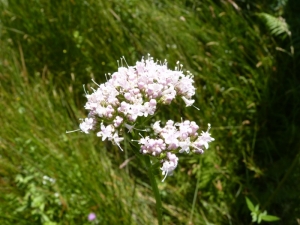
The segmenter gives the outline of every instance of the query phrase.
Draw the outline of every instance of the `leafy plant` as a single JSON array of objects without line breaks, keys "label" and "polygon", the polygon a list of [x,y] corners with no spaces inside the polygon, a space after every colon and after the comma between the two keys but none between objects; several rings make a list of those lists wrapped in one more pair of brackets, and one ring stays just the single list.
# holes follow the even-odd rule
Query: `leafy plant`
[{"label": "leafy plant", "polygon": [[29,214],[28,218],[32,219],[31,221],[45,225],[56,224],[55,219],[62,209],[62,205],[60,199],[60,195],[54,187],[55,183],[55,179],[54,179],[42,174],[31,167],[29,167],[23,170],[23,174],[18,174],[15,179],[17,187],[18,187],[24,191],[24,195],[19,197],[19,207],[15,209],[12,213],[17,216]]},{"label": "leafy plant", "polygon": [[270,215],[268,215],[266,210],[263,211],[259,209],[259,205],[258,203],[255,207],[254,205],[249,198],[246,197],[246,203],[248,207],[248,208],[251,212],[252,220],[252,222],[261,223],[261,221],[272,222],[272,221],[276,221],[280,220],[280,218],[276,216]]},{"label": "leafy plant", "polygon": [[288,25],[283,17],[276,17],[271,15],[267,13],[258,13],[257,15],[262,18],[265,22],[272,35],[278,36],[282,38],[283,39],[287,37],[287,36],[291,36],[291,32]]}]

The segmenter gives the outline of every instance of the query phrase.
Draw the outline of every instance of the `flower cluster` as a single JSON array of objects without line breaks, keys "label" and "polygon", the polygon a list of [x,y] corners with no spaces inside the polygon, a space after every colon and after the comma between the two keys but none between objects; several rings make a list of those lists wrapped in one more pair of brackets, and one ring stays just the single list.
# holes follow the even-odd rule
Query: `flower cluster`
[{"label": "flower cluster", "polygon": [[154,140],[148,136],[144,137],[139,140],[139,144],[141,145],[141,154],[147,154],[161,158],[162,158],[162,165],[161,169],[163,174],[165,177],[169,174],[176,168],[178,163],[178,159],[175,153],[179,152],[180,153],[184,152],[188,153],[191,151],[194,153],[202,154],[204,151],[204,146],[207,150],[208,146],[208,143],[214,140],[209,134],[210,124],[208,125],[208,129],[206,132],[202,132],[200,136],[197,132],[199,127],[195,122],[191,122],[187,120],[183,122],[179,123],[175,123],[171,120],[169,120],[164,127],[160,127],[160,121],[155,122],[152,126],[156,138]]},{"label": "flower cluster", "polygon": [[[97,136],[101,137],[103,141],[107,139],[117,145],[122,149],[119,143],[125,139],[122,137],[123,127],[132,130],[136,121],[140,117],[146,117],[154,115],[157,110],[159,104],[170,104],[177,97],[181,97],[187,107],[194,104],[192,97],[195,93],[194,81],[192,75],[188,71],[186,76],[182,70],[182,65],[177,64],[174,71],[167,68],[167,62],[161,63],[154,61],[152,57],[148,56],[148,58],[137,62],[135,66],[119,67],[117,72],[109,75],[105,83],[98,85],[98,89],[93,89],[93,93],[86,94],[87,102],[84,107],[89,111],[88,117],[83,120],[80,125],[80,130],[85,133],[89,133],[92,130],[97,130]],[[169,120],[165,127],[161,128],[158,121],[153,126],[154,133],[161,138],[153,139],[146,137],[138,141],[141,146],[141,153],[164,158],[162,162],[162,168],[163,174],[168,174],[176,168],[178,159],[174,153],[174,149],[180,149],[179,152],[188,152],[192,148],[194,152],[201,153],[203,150],[203,146],[207,146],[209,142],[213,140],[207,132],[198,137],[197,133],[198,127],[196,123],[187,121],[180,123],[175,123]],[[207,134],[208,139],[203,138]]]},{"label": "flower cluster", "polygon": [[161,65],[154,61],[150,56],[147,60],[143,59],[132,67],[119,67],[118,71],[110,75],[110,79],[104,84],[98,85],[98,89],[91,94],[86,95],[88,101],[85,106],[85,109],[89,110],[89,116],[80,124],[80,128],[83,132],[88,133],[96,128],[97,118],[99,118],[107,123],[101,123],[101,131],[97,133],[97,136],[102,137],[102,140],[108,139],[118,145],[124,139],[119,136],[118,131],[123,125],[134,123],[138,117],[152,115],[156,112],[157,104],[170,104],[176,96],[181,96],[188,107],[195,101],[190,98],[195,94],[195,88],[193,85],[193,80],[191,74],[185,76],[178,66],[175,71],[167,69],[167,62]]}]

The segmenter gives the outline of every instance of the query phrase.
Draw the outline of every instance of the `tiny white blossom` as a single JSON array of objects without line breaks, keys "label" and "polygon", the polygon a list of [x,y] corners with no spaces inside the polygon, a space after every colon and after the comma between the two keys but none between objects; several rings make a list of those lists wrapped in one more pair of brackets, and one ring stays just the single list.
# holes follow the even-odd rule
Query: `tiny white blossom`
[{"label": "tiny white blossom", "polygon": [[195,100],[191,99],[191,100],[188,99],[184,96],[180,97],[182,98],[186,105],[186,107],[192,106],[194,104]]},{"label": "tiny white blossom", "polygon": [[92,130],[94,128],[95,122],[94,124],[94,119],[92,118],[86,118],[79,126],[81,130],[85,133],[89,133],[89,130]]},{"label": "tiny white blossom", "polygon": [[114,128],[112,125],[109,125],[105,127],[105,126],[102,122],[101,124],[101,131],[97,133],[97,136],[102,137],[102,141],[106,140],[106,138],[111,139],[113,137],[113,133],[115,129]]},{"label": "tiny white blossom", "polygon": [[167,158],[163,163],[162,168],[161,166],[162,174],[163,176],[164,174],[164,177],[162,181],[163,183],[164,181],[168,175],[169,175],[174,171],[178,164],[178,157],[176,155],[169,152],[167,154]]},{"label": "tiny white blossom", "polygon": [[120,145],[120,142],[124,140],[124,138],[123,137],[119,137],[117,132],[115,133],[114,134],[111,139],[113,140],[111,141],[115,144],[123,151],[123,150]]}]

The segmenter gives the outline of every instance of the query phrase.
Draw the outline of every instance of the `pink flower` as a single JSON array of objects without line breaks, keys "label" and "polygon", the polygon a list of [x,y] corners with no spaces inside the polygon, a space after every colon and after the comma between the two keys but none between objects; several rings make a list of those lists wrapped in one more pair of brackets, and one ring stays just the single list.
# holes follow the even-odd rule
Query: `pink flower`
[{"label": "pink flower", "polygon": [[162,165],[161,170],[164,177],[163,182],[169,174],[170,175],[177,166],[178,162],[178,159],[175,153],[190,153],[191,150],[193,153],[200,154],[204,153],[203,147],[208,148],[208,143],[215,140],[209,135],[210,124],[208,124],[208,130],[205,132],[203,132],[199,135],[197,131],[200,127],[193,121],[186,120],[186,121],[180,123],[176,123],[169,119],[164,127],[160,127],[160,121],[156,121],[152,126],[153,131],[156,136],[157,137],[153,139],[148,136],[141,138],[138,142],[141,146],[141,153],[160,157]]},{"label": "pink flower", "polygon": [[[168,69],[166,60],[163,62],[155,61],[149,54],[147,58],[143,58],[133,66],[124,67],[122,62],[118,70],[112,74],[108,74],[106,83],[98,84],[94,81],[97,87],[92,94],[86,94],[87,102],[84,107],[89,111],[89,116],[81,122],[79,130],[87,134],[92,130],[96,130],[97,135],[103,141],[107,140],[118,146],[122,151],[121,143],[126,138],[123,136],[125,127],[132,132],[139,118],[155,115],[158,108],[162,105],[168,105],[175,99],[182,98],[186,107],[193,106],[195,100],[191,99],[195,93],[194,81],[192,75],[188,70],[184,75],[181,64],[178,61],[175,70]],[[141,139],[136,141],[140,144],[140,153],[150,155],[159,159],[161,163],[161,169],[164,179],[174,171],[178,163],[177,153],[196,153],[201,154],[209,147],[209,143],[214,140],[209,133],[210,125],[206,132],[198,133],[199,126],[195,122],[186,120],[176,123],[169,119],[164,127],[160,127],[160,121],[155,122],[152,126],[153,135],[149,134],[144,137],[140,133]],[[88,217],[90,221],[94,220],[97,216],[91,212]],[[149,131],[146,129],[142,130],[136,129],[142,131]]]},{"label": "pink flower", "polygon": [[92,212],[88,215],[88,220],[91,221],[95,220],[96,218],[96,214]]}]

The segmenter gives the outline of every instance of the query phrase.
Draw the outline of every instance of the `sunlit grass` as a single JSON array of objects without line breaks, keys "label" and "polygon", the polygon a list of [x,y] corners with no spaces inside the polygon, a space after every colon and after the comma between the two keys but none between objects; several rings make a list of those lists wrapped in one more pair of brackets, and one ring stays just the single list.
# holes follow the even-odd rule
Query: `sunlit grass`
[{"label": "sunlit grass", "polygon": [[[91,136],[84,136],[80,133],[66,134],[66,129],[73,129],[75,124],[70,118],[70,113],[75,109],[71,96],[55,88],[52,82],[38,77],[29,78],[28,83],[23,78],[18,76],[23,73],[16,69],[8,81],[4,81],[7,88],[2,87],[1,98],[1,122],[2,126],[1,137],[1,170],[2,194],[1,217],[8,224],[16,223],[20,224],[45,223],[48,219],[53,222],[58,220],[66,224],[86,224],[88,212],[96,212],[99,222],[106,224],[112,223],[141,224],[152,224],[152,216],[147,197],[143,197],[140,190],[123,170],[113,166],[103,144]],[[44,175],[56,180],[52,183],[44,179]],[[9,63],[6,67],[14,67],[15,65]]]}]

